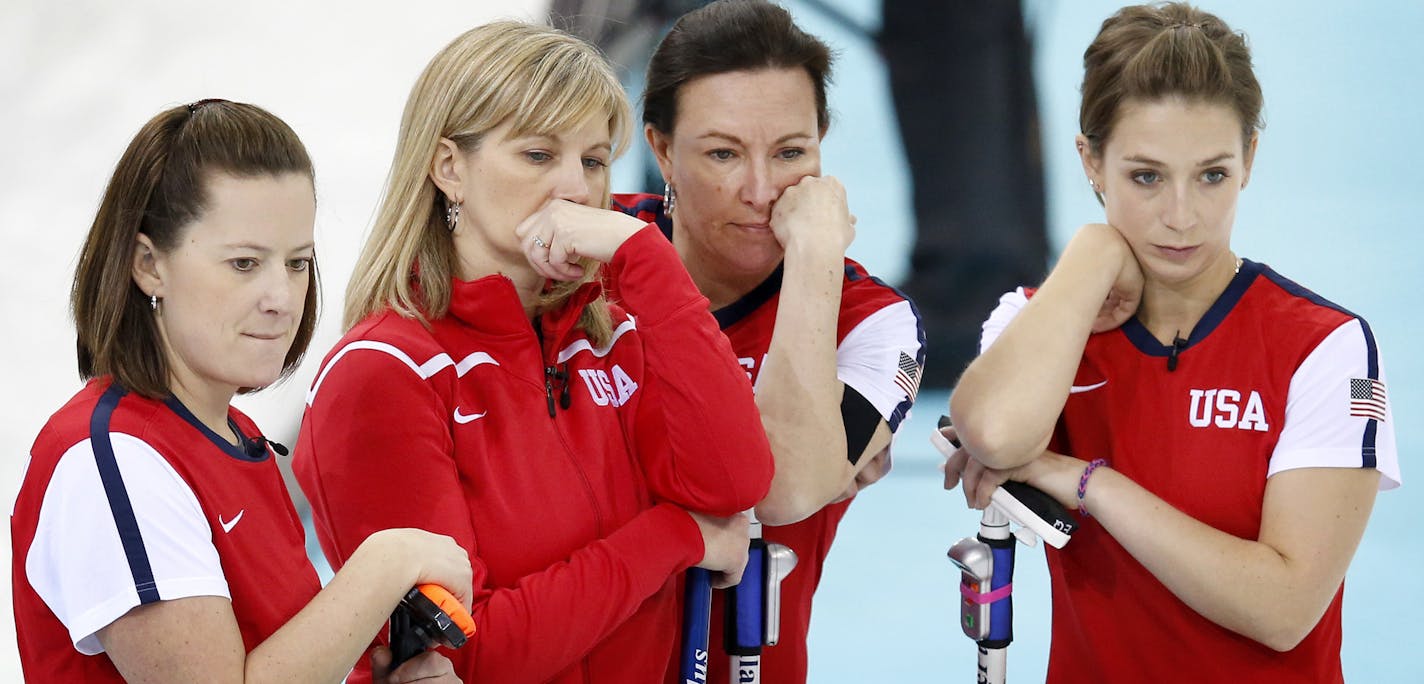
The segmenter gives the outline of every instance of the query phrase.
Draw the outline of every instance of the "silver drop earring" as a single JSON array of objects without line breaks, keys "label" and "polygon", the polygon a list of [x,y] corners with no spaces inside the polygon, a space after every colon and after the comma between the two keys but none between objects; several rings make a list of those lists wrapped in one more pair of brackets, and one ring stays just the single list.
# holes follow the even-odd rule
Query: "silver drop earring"
[{"label": "silver drop earring", "polygon": [[672,215],[676,206],[676,193],[669,183],[665,183],[665,190],[663,198],[664,204],[664,214],[668,216]]},{"label": "silver drop earring", "polygon": [[454,232],[458,224],[460,212],[460,207],[459,203],[452,203],[447,200],[446,206],[445,221],[450,232]]},{"label": "silver drop earring", "polygon": [[152,310],[156,312],[158,310],[159,300],[156,294],[150,295],[150,305]]}]

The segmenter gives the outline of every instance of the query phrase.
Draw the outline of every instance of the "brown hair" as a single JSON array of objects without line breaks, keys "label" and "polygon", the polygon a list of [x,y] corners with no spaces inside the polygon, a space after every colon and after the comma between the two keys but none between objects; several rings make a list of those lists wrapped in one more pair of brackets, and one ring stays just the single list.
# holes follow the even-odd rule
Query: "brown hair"
[{"label": "brown hair", "polygon": [[831,79],[833,57],[828,47],[817,38],[801,30],[784,8],[763,0],[718,0],[682,16],[656,48],[648,67],[643,102],[643,121],[664,134],[671,134],[676,123],[678,92],[683,85],[699,77],[745,70],[804,68],[814,87],[819,131],[824,134],[831,124],[825,89]]},{"label": "brown hair", "polygon": [[[158,398],[170,394],[167,355],[148,297],[133,280],[133,260],[137,234],[144,233],[160,252],[176,248],[188,226],[203,215],[208,203],[206,179],[218,172],[244,177],[300,173],[313,178],[312,162],[298,137],[283,121],[257,106],[221,100],[205,100],[163,111],[144,125],[123,153],[108,184],[80,255],[71,292],[71,307],[76,326],[78,367],[82,379],[111,374],[115,382],[138,394]],[[317,312],[318,278],[313,260],[301,322],[283,366],[282,378],[294,371],[312,338]]]},{"label": "brown hair", "polygon": [[1218,17],[1181,2],[1125,7],[1104,21],[1093,43],[1085,50],[1080,125],[1094,155],[1101,155],[1123,103],[1132,100],[1152,100],[1173,96],[1229,105],[1238,113],[1242,126],[1243,144],[1248,146],[1255,132],[1263,127],[1261,112],[1264,99],[1253,69],[1245,35],[1235,32]]},{"label": "brown hair", "polygon": [[[607,61],[589,44],[560,30],[516,21],[499,21],[471,29],[454,40],[433,57],[413,87],[404,109],[392,167],[371,233],[362,250],[346,292],[345,327],[349,328],[365,317],[387,308],[405,317],[423,321],[447,315],[456,249],[444,220],[445,198],[428,175],[440,138],[448,138],[466,152],[477,149],[487,132],[510,120],[513,135],[563,131],[596,115],[607,119],[615,158],[627,148],[631,115],[627,97]],[[601,296],[584,307],[577,325],[599,346],[613,334],[607,301]],[[596,263],[584,259],[585,276],[579,280],[554,282],[536,302],[541,309],[557,306],[584,284],[600,277]],[[611,198],[605,194],[600,205],[608,209]]]}]

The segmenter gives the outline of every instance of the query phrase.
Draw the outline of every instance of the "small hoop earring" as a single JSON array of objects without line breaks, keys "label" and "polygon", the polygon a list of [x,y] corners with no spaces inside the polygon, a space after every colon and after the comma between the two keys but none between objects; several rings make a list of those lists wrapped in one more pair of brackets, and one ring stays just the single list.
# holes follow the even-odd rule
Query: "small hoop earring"
[{"label": "small hoop earring", "polygon": [[151,310],[157,312],[159,305],[159,299],[156,294],[150,295],[150,302]]},{"label": "small hoop earring", "polygon": [[1090,188],[1096,193],[1100,193],[1102,192],[1096,182],[1091,179],[1089,179]]},{"label": "small hoop earring", "polygon": [[665,190],[663,198],[664,204],[664,214],[668,216],[672,215],[676,206],[676,193],[669,183],[665,183]]},{"label": "small hoop earring", "polygon": [[446,205],[445,220],[448,230],[453,233],[457,227],[460,213],[460,203],[452,203],[447,200]]}]

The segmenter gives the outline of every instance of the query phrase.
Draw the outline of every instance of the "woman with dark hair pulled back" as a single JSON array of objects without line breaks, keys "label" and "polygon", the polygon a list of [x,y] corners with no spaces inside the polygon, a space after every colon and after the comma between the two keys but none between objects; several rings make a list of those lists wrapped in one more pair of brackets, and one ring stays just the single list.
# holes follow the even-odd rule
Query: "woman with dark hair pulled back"
[{"label": "woman with dark hair pulled back", "polygon": [[[806,681],[806,638],[813,598],[827,553],[854,494],[889,471],[891,439],[913,405],[924,360],[924,335],[916,308],[903,294],[874,277],[844,254],[856,233],[845,190],[837,179],[822,174],[821,143],[832,123],[827,98],[833,55],[824,43],[799,28],[784,8],[763,0],[721,0],[683,15],[660,43],[648,67],[643,104],[644,133],[666,183],[664,195],[617,195],[614,204],[628,213],[660,223],[752,380],[762,423],[777,465],[769,494],[754,508],[767,541],[787,545],[799,556],[799,565],[782,584],[780,642],[763,650],[762,681],[782,683]],[[726,681],[727,658],[722,657],[721,600],[714,600],[710,681]]]}]

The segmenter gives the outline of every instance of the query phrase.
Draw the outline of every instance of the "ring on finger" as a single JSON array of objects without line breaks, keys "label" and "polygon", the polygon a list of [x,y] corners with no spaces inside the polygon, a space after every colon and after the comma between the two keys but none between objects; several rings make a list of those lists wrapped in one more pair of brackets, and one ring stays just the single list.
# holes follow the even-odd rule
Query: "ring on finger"
[{"label": "ring on finger", "polygon": [[536,246],[540,248],[547,248],[548,246],[539,236],[535,236],[533,241]]}]

